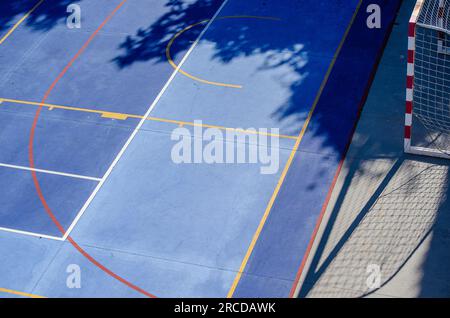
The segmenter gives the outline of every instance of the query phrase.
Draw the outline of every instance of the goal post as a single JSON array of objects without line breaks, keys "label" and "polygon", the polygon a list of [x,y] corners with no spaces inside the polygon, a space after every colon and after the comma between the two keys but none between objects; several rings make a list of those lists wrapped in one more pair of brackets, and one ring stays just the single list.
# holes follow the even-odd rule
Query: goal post
[{"label": "goal post", "polygon": [[406,99],[405,133],[404,146],[406,153],[431,156],[450,159],[450,17],[450,0],[418,0],[409,23],[408,40],[407,82]]}]

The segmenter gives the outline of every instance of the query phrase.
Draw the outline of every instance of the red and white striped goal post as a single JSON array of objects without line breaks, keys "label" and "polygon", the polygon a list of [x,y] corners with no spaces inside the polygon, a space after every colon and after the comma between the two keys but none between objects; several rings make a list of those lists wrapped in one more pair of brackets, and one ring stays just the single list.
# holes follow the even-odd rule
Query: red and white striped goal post
[{"label": "red and white striped goal post", "polygon": [[[445,158],[450,160],[450,156],[442,152],[431,149],[420,147],[415,147],[411,145],[414,99],[414,76],[415,60],[416,38],[416,29],[419,16],[426,0],[417,0],[416,4],[409,22],[408,33],[408,43],[407,66],[406,97],[405,127],[404,136],[404,149],[405,153]],[[444,22],[444,0],[435,0],[439,1],[438,22],[443,29]],[[444,50],[444,46],[445,32],[437,31],[439,35],[438,46],[441,50]]]}]

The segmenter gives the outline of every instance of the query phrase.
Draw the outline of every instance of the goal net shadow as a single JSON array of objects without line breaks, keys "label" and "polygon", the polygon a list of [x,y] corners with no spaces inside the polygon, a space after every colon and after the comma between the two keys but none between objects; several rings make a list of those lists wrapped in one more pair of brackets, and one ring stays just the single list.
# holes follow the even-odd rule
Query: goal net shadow
[{"label": "goal net shadow", "polygon": [[[337,198],[312,260],[300,291],[300,297],[363,297],[369,295],[385,285],[397,274],[431,232],[444,206],[448,204],[449,188],[449,166],[435,163],[433,159],[420,161],[399,159],[395,164],[384,162],[366,162],[362,169],[360,160],[355,160],[344,182],[343,187]],[[388,164],[392,166],[382,180],[375,176],[385,171]]]}]

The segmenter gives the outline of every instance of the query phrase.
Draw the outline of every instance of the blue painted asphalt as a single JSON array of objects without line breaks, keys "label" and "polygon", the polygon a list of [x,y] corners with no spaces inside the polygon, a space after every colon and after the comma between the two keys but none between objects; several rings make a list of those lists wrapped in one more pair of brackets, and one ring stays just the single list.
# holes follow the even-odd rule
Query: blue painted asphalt
[{"label": "blue painted asphalt", "polygon": [[[208,80],[243,85],[243,89],[233,89],[202,84],[183,76],[178,76],[154,111],[152,115],[190,121],[201,119],[206,123],[231,127],[280,128],[282,134],[297,136],[310,109],[325,74],[356,5],[357,1],[348,1],[344,6],[341,2],[315,1],[286,1],[276,4],[263,1],[232,1],[222,11],[218,17],[239,16],[243,14],[258,17],[274,17],[280,21],[262,20],[256,18],[220,19],[215,21],[182,69],[189,73]],[[331,26],[335,31],[329,32]]]},{"label": "blue painted asphalt", "polygon": [[[203,272],[198,282],[203,288],[185,289],[184,296],[204,297],[210,295],[225,296],[232,284],[234,276],[240,265],[281,173],[281,168],[276,175],[263,176],[256,165],[177,165],[171,162],[169,155],[174,142],[170,141],[167,134],[174,126],[146,122],[109,178],[77,225],[72,235],[78,241],[87,246],[94,246],[111,251],[125,251],[150,258],[155,262],[162,259],[174,264],[190,264],[179,269],[181,277],[191,277],[192,266]],[[299,111],[298,120],[291,122],[291,130],[299,132],[302,126],[301,115],[309,110],[335,51],[354,12],[336,8],[336,16],[347,13],[340,23],[340,34],[336,33],[333,45],[325,49],[317,43],[322,38],[305,35],[305,42],[318,51],[309,52],[305,47],[305,55],[315,57],[321,63],[312,76],[306,76],[299,84],[298,69],[283,64],[264,69],[264,65],[280,47],[268,45],[267,50],[270,54],[254,52],[247,57],[235,57],[242,60],[237,66],[213,58],[215,45],[210,44],[213,38],[221,39],[223,34],[230,29],[221,19],[214,23],[183,66],[184,70],[211,80],[250,83],[236,94],[228,88],[212,87],[197,83],[181,75],[177,75],[151,115],[188,121],[201,119],[208,123],[233,127],[281,127],[279,121],[270,115],[289,101],[291,85],[301,89],[302,85],[307,86],[298,100],[310,105]],[[327,188],[320,183],[326,179],[319,179],[313,188],[311,180],[321,171],[331,169],[336,161],[312,156],[308,167],[310,174],[303,174],[302,186],[308,191],[317,190],[317,198],[305,205],[320,205],[320,194]],[[238,15],[244,12],[250,16],[285,11],[288,4],[273,4],[262,10],[263,2],[255,1],[243,6],[242,2],[229,2],[220,16]],[[157,295],[166,296],[178,293],[178,286],[167,285],[165,270],[155,270],[151,280],[142,283]],[[287,25],[275,31],[289,44],[283,52],[284,57],[296,50],[297,32],[286,33]],[[293,144],[281,150],[280,167],[284,167]],[[134,276],[135,268],[118,265],[123,276]],[[72,252],[64,249],[57,257],[69,262]],[[258,38],[261,28],[250,28],[248,39]],[[244,28],[257,25],[257,22],[237,21]],[[220,278],[210,273],[211,268],[220,269]],[[280,235],[286,230],[281,227],[269,237]],[[261,87],[277,87],[272,91],[262,92]],[[121,258],[117,259],[108,258],[108,263],[115,265]],[[278,288],[279,284],[269,283],[264,288]],[[298,222],[315,223],[302,217]],[[299,6],[297,16],[307,8]],[[281,16],[282,21],[294,22],[287,17]],[[274,276],[275,280],[284,280],[284,276]],[[263,289],[256,283],[255,293]],[[295,271],[297,264],[285,271]],[[253,111],[248,105],[259,105]],[[303,233],[306,241],[311,233]],[[332,13],[326,10],[324,18]],[[282,292],[287,296],[289,289]]]},{"label": "blue painted asphalt", "polygon": [[[314,114],[311,124],[300,146],[300,151],[295,155],[293,163],[263,232],[251,258],[245,274],[241,280],[235,295],[245,297],[286,297],[289,293],[320,213],[339,162],[344,156],[358,118],[358,114],[369,88],[370,79],[376,66],[399,6],[399,1],[386,2],[381,0],[369,3],[378,3],[383,9],[382,29],[368,29],[366,25],[366,15],[365,10],[360,11],[348,36]],[[368,6],[368,1],[363,1],[362,9]],[[370,37],[370,43],[366,42]]]},{"label": "blue painted asphalt", "polygon": [[[124,8],[126,15],[122,12],[98,35],[89,48],[77,61],[76,67],[71,68],[49,97],[47,102],[57,104],[85,108],[142,115],[144,114],[174,70],[166,61],[158,61],[164,50],[155,52],[154,57],[144,62],[121,67],[115,59],[123,56],[122,46],[138,27],[144,28],[153,23],[157,23],[159,18],[171,10],[161,1],[151,4],[153,14],[139,14],[143,7],[150,6],[143,1],[135,1]],[[98,177],[102,176],[130,134],[124,127],[131,129],[136,126],[137,121],[132,119],[125,121],[106,120],[97,115],[52,110],[43,112],[40,121],[49,121],[38,125],[36,135],[36,166],[45,169]],[[19,29],[2,47],[2,53],[5,49],[8,59],[2,64],[10,67],[1,73],[0,90],[0,98],[6,98],[39,102],[52,82],[93,31],[120,1],[101,1],[94,6],[92,2],[80,3],[86,12],[96,12],[95,16],[88,13],[89,18],[81,30],[68,30],[63,20],[53,29],[46,33],[35,48],[25,56],[15,54],[25,44],[20,41],[23,32],[25,38],[34,31]],[[31,124],[19,120],[15,126],[11,118],[7,120],[11,123],[5,133],[5,139],[0,141],[0,148],[6,147],[9,151],[0,153],[0,162],[27,166],[28,158],[24,145],[29,141],[27,133]],[[34,116],[35,108],[18,104],[12,105],[5,103],[0,110],[16,114]],[[197,12],[197,16],[208,17],[212,16],[220,1],[215,1],[215,4]],[[152,37],[153,41],[162,41],[164,49],[167,42],[167,34],[156,32]],[[193,38],[192,34],[186,37],[183,50],[176,57],[178,63]],[[51,5],[38,8],[45,13]],[[78,128],[76,122],[83,122],[83,129]],[[17,136],[16,142],[11,142],[10,136]],[[11,47],[15,48],[11,53],[7,50]],[[7,159],[14,155],[13,162]],[[130,16],[135,17],[130,24]],[[60,16],[66,16],[64,10]],[[133,58],[131,52],[128,57]],[[19,42],[19,47],[14,43]]]},{"label": "blue painted asphalt", "polygon": [[[123,275],[160,297],[177,296],[194,297],[225,296],[230,286],[250,239],[265,208],[266,202],[262,197],[269,198],[279,175],[260,175],[259,166],[254,164],[240,165],[175,165],[169,158],[173,143],[167,134],[145,131],[140,131],[111,175],[75,228],[71,235],[75,240],[84,246],[92,246],[112,253],[101,255],[100,259]],[[56,261],[62,264],[70,263],[76,253],[71,247],[59,252]],[[136,259],[127,267],[125,261],[130,255],[137,255],[144,261],[143,265]],[[50,286],[42,289],[35,292],[51,295],[56,292],[51,290]],[[283,150],[280,161],[285,162],[290,150]],[[107,294],[110,283],[97,287]],[[90,292],[83,289],[82,294]]]},{"label": "blue painted asphalt", "polygon": [[[226,297],[293,146],[293,141],[284,142],[280,151],[280,170],[275,175],[261,175],[258,165],[177,165],[170,160],[170,152],[174,142],[168,137],[174,125],[146,121],[137,135],[73,231],[72,237],[96,258],[122,276],[157,296]],[[204,85],[178,73],[151,116],[187,121],[200,119],[209,124],[233,127],[278,128],[285,134],[298,134],[357,4],[356,0],[341,2],[292,0],[280,2],[229,0],[220,16],[240,15],[275,16],[281,21],[262,21],[255,19],[223,19],[215,21],[185,63],[182,69],[205,79],[244,85],[240,90]],[[343,153],[356,119],[359,105],[396,6],[384,3],[384,28],[372,33],[362,26],[364,14],[360,15],[331,77],[308,131],[234,296],[287,296],[338,162]],[[141,114],[145,112],[172,72],[163,54],[170,34],[202,19],[211,17],[221,1],[189,1],[182,16],[161,1],[150,4],[144,1],[130,2],[111,20],[54,90],[47,102],[96,109]],[[40,168],[101,177],[135,125],[137,120],[116,121],[89,114],[56,110],[44,111],[36,133],[36,166]],[[1,64],[10,66],[0,83],[0,97],[39,101],[50,84],[67,62],[118,1],[96,3],[81,1],[83,10],[99,13],[88,20],[93,29],[69,31],[61,23],[46,32],[23,27],[9,41],[11,46],[20,39],[36,34],[32,49],[19,41],[25,53],[13,56],[6,42],[0,51],[10,56],[7,64],[1,55]],[[19,240],[24,251],[34,249],[33,260],[26,259],[20,267],[32,271],[32,261],[37,262],[36,273],[24,275],[16,281],[5,280],[6,287],[49,296],[139,296],[92,265],[67,243],[52,242],[0,232],[0,247],[8,253]],[[4,103],[0,108],[5,127],[0,136],[0,162],[27,165],[27,125],[31,126],[32,108]],[[39,177],[45,192],[55,193],[51,206],[67,224],[92,188],[92,182],[49,180]],[[1,222],[15,226],[35,226],[37,230],[51,233],[45,214],[29,223],[17,213],[25,208],[39,214],[39,208],[31,203],[24,207],[22,197],[32,193],[21,194],[13,193],[15,205]],[[70,291],[65,284],[67,264],[79,264],[84,272],[83,289]],[[200,29],[184,34],[173,48],[174,61],[179,62]],[[4,267],[19,263],[14,253]],[[152,15],[142,14],[144,6],[152,9]],[[373,37],[369,46],[362,37]],[[21,181],[12,175],[12,183]],[[341,112],[349,115],[342,121]],[[350,67],[353,76],[348,78]]]},{"label": "blue painted asphalt", "polygon": [[[165,61],[158,60],[164,51],[155,53],[153,58],[132,66],[122,66],[116,59],[124,54],[122,48],[128,35],[132,35],[139,28],[146,28],[172,11],[162,0],[151,4],[151,13],[142,14],[142,8],[150,5],[144,1],[135,1],[127,6],[102,32],[53,91],[47,102],[67,106],[143,115],[173,72],[173,68]],[[35,12],[36,16],[51,14],[47,19],[57,23],[50,29],[41,27],[18,28],[1,46],[0,63],[5,68],[0,74],[0,98],[39,102],[52,82],[93,31],[119,2],[102,0],[97,2],[84,1],[79,3],[84,11],[81,30],[70,30],[65,26],[66,6],[59,7],[47,0]],[[118,121],[101,118],[99,114],[63,111],[58,109],[50,111],[45,108],[41,115],[36,129],[35,146],[35,162],[37,168],[98,178],[102,177],[138,123],[137,119]],[[2,128],[0,132],[0,163],[24,166],[29,166],[28,150],[29,136],[36,107],[18,103],[2,102],[0,109],[0,123]],[[20,204],[28,197],[36,199],[36,191],[23,185],[27,192],[16,194],[14,209],[5,212],[0,226],[22,230],[27,227],[21,225],[36,223],[27,230],[42,229],[37,233],[49,235],[59,232],[44,213],[34,205]],[[76,204],[56,205],[63,209],[55,213],[66,215],[61,222],[65,225],[71,224],[66,219],[73,220],[81,207],[79,202],[85,202],[92,191],[92,182],[81,182],[83,188],[73,194]],[[197,10],[193,18],[202,19],[211,17],[221,2],[213,1],[208,7]],[[177,46],[179,54],[173,57],[178,63],[195,37],[195,32],[185,36],[185,42]],[[40,215],[34,221],[16,220],[18,211]],[[167,44],[167,33],[154,32],[152,40]],[[79,187],[81,181],[61,178],[68,189]],[[65,193],[64,186],[52,195],[56,197]],[[28,8],[25,3],[21,8]],[[59,200],[65,200],[63,195]]]}]

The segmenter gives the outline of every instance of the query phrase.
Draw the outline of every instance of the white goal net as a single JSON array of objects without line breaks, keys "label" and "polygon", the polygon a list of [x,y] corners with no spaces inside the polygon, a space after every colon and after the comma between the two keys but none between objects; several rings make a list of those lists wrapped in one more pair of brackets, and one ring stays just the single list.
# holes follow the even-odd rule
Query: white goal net
[{"label": "white goal net", "polygon": [[439,157],[450,158],[450,18],[450,0],[419,0],[411,19],[409,28],[407,96],[407,102],[405,136],[405,152]]}]

